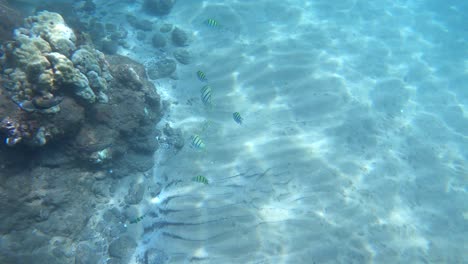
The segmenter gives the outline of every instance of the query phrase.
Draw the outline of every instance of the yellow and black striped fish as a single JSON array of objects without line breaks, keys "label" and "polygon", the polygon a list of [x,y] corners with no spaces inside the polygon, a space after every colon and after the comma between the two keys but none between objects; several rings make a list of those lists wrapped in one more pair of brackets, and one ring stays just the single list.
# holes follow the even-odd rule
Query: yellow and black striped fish
[{"label": "yellow and black striped fish", "polygon": [[202,175],[198,175],[192,178],[192,180],[196,182],[205,184],[209,184],[209,182],[207,178]]},{"label": "yellow and black striped fish", "polygon": [[219,24],[217,20],[210,18],[209,18],[205,20],[204,23],[205,24],[210,27],[215,28],[219,27]]},{"label": "yellow and black striped fish", "polygon": [[204,105],[210,107],[212,106],[212,90],[211,86],[207,85],[206,85],[202,87],[201,92],[201,99]]},{"label": "yellow and black striped fish", "polygon": [[201,150],[205,148],[205,144],[201,138],[197,135],[192,135],[190,139],[190,146],[194,149],[196,149]]},{"label": "yellow and black striped fish", "polygon": [[241,125],[242,125],[243,119],[240,114],[239,112],[234,112],[233,114],[233,118],[235,122]]},{"label": "yellow and black striped fish", "polygon": [[199,80],[203,82],[207,82],[208,80],[206,75],[203,71],[199,70],[196,73],[197,76]]}]

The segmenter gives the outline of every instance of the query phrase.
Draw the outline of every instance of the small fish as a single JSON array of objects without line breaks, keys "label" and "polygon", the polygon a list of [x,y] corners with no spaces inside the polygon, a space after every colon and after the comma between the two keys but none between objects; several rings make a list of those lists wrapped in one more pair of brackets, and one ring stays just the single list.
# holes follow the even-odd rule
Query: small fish
[{"label": "small fish", "polygon": [[205,20],[204,23],[205,24],[210,27],[215,28],[219,27],[220,26],[217,20],[210,18],[209,18]]},{"label": "small fish", "polygon": [[235,112],[234,111],[233,116],[234,121],[240,125],[242,125],[243,121],[243,119],[240,114],[239,112]]},{"label": "small fish", "polygon": [[199,70],[196,73],[199,80],[203,82],[207,82],[208,80],[205,73],[203,71]]},{"label": "small fish", "polygon": [[211,86],[207,85],[206,85],[202,87],[201,92],[201,99],[204,105],[209,107],[212,106],[212,90]]},{"label": "small fish", "polygon": [[190,146],[194,149],[198,149],[200,150],[205,148],[205,144],[201,138],[197,135],[192,135],[190,139]]},{"label": "small fish", "polygon": [[202,175],[198,175],[192,178],[192,180],[196,182],[205,184],[209,184],[209,182],[207,178]]},{"label": "small fish", "polygon": [[133,220],[129,221],[130,224],[135,224],[141,221],[142,219],[143,221],[143,218],[147,215],[143,215]]}]

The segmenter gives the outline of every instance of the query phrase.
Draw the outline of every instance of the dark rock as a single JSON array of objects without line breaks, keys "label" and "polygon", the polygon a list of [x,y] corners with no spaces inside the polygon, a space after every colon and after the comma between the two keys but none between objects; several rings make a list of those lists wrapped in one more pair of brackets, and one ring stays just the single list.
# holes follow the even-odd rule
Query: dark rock
[{"label": "dark rock", "polygon": [[136,23],[137,25],[137,20],[138,20],[136,16],[128,14],[127,13],[126,18],[127,22],[132,26],[135,27]]},{"label": "dark rock", "polygon": [[118,41],[119,43],[120,44],[125,41],[123,40],[127,37],[128,33],[127,31],[122,29],[122,30],[117,31],[110,33],[109,39],[113,40],[114,41]]},{"label": "dark rock", "polygon": [[154,47],[158,48],[162,48],[162,47],[166,46],[166,41],[165,37],[161,34],[160,33],[156,33],[153,37],[152,39],[152,43]]},{"label": "dark rock", "polygon": [[[100,263],[105,261],[100,259],[108,248],[111,262],[118,263],[126,263],[137,244],[130,238],[120,238],[112,242],[109,248],[97,245],[95,234],[100,233],[110,240],[123,234],[123,218],[118,209],[112,210],[104,214],[104,221],[97,225],[89,221],[96,212],[99,200],[106,200],[111,191],[117,192],[121,186],[108,176],[119,177],[130,175],[137,171],[149,171],[154,164],[153,153],[158,146],[155,136],[157,132],[155,125],[161,119],[162,113],[161,101],[154,85],[146,79],[145,69],[142,65],[122,56],[108,56],[109,68],[115,78],[108,81],[108,103],[97,103],[84,107],[69,96],[65,90],[54,91],[54,96],[59,95],[65,97],[59,104],[61,110],[55,114],[27,113],[11,102],[4,89],[0,89],[0,113],[44,127],[54,135],[50,143],[40,148],[20,145],[9,149],[4,143],[0,144],[0,217],[2,221],[0,228],[0,234],[9,239],[0,239],[0,263]],[[112,160],[105,164],[92,166],[87,162],[91,153],[110,147],[112,154]],[[138,203],[142,199],[146,189],[144,185],[134,185],[124,200],[129,203]],[[76,254],[70,255],[69,245],[79,240],[90,240],[77,245]],[[62,238],[55,243],[49,243],[54,237]],[[6,136],[0,133],[0,142],[4,142]],[[110,32],[114,29],[107,27]]]},{"label": "dark rock", "polygon": [[[76,206],[51,213],[47,220],[37,224],[38,229],[45,234],[55,236],[53,235],[69,237],[71,238],[77,235],[83,228],[86,224],[90,216],[82,212],[91,212],[91,211],[88,205],[83,206],[77,205]],[[67,195],[66,199],[72,199],[73,196]],[[81,195],[74,195],[74,197],[81,197]],[[53,204],[53,208],[57,206],[57,204]],[[89,203],[89,200],[85,202]]]},{"label": "dark rock", "polygon": [[100,222],[94,227],[96,231],[96,232],[105,234],[108,238],[116,238],[120,236],[125,233],[126,229],[122,223],[119,223],[111,224],[104,222]]},{"label": "dark rock", "polygon": [[189,39],[187,33],[184,31],[176,27],[172,32],[172,41],[174,45],[182,47],[183,46],[187,46],[188,44]]},{"label": "dark rock", "polygon": [[105,26],[106,31],[109,32],[116,32],[117,30],[117,26],[115,24],[111,23],[106,23]]},{"label": "dark rock", "polygon": [[81,127],[78,134],[73,142],[75,148],[76,154],[82,160],[87,160],[91,153],[105,149],[111,147],[116,140],[118,136],[118,132],[114,130],[110,129],[106,125],[90,124],[86,124]]},{"label": "dark rock", "polygon": [[162,264],[166,263],[169,259],[168,255],[163,251],[158,249],[150,248],[145,253],[145,255],[144,264]]},{"label": "dark rock", "polygon": [[77,245],[75,255],[75,264],[94,264],[98,263],[99,259],[100,259],[98,253],[89,243],[85,242],[81,242]]},{"label": "dark rock", "polygon": [[66,252],[64,248],[60,246],[53,248],[52,253],[53,256],[59,259],[63,259],[66,258]]},{"label": "dark rock", "polygon": [[[94,183],[91,190],[95,197],[109,197],[110,195],[109,188],[108,184],[102,181],[99,181]],[[104,175],[105,175],[105,173],[101,173]]]},{"label": "dark rock", "polygon": [[162,131],[166,136],[171,137],[175,135],[176,134],[176,130],[175,130],[171,127],[169,123],[166,123],[165,126]]},{"label": "dark rock", "polygon": [[[18,174],[2,181],[1,186],[2,190],[2,197],[8,197],[8,200],[0,199],[2,225],[0,225],[0,232],[5,233],[9,233],[13,230],[21,230],[32,227],[44,235],[65,236],[72,239],[77,236],[87,222],[90,211],[90,201],[79,199],[83,195],[87,195],[89,191],[84,182],[79,183],[82,171],[67,169],[65,174],[63,169],[36,168],[23,174]],[[17,252],[28,251],[25,241]],[[41,186],[41,188],[32,188],[32,186]],[[31,239],[33,235],[27,234]]]},{"label": "dark rock", "polygon": [[106,37],[106,31],[105,27],[102,23],[97,20],[91,20],[89,24],[89,32],[91,36],[94,41],[100,41],[104,38]]},{"label": "dark rock", "polygon": [[82,10],[88,13],[94,13],[96,9],[96,7],[95,3],[91,0],[86,0],[83,6],[82,5]]},{"label": "dark rock", "polygon": [[151,31],[153,27],[153,23],[149,20],[145,19],[142,20],[132,15],[127,15],[126,18],[129,24],[133,27],[140,30],[147,31]]},{"label": "dark rock", "polygon": [[183,137],[180,134],[180,136],[172,138],[171,142],[175,149],[181,150],[184,146],[185,145],[185,141]]},{"label": "dark rock", "polygon": [[159,94],[156,93],[154,89],[153,91],[145,94],[145,102],[147,103],[151,110],[155,111],[159,111],[160,115],[168,109],[164,109],[161,105],[161,100]]},{"label": "dark rock", "polygon": [[60,104],[61,111],[56,114],[48,118],[55,128],[59,130],[55,137],[58,138],[64,137],[69,138],[75,135],[77,131],[76,128],[80,126],[85,120],[85,113],[84,108],[80,105],[73,99],[69,97],[65,97]]},{"label": "dark rock", "polygon": [[159,145],[155,137],[154,138],[146,136],[142,136],[137,138],[133,138],[132,141],[136,143],[132,144],[131,145],[131,149],[139,153],[151,155],[152,154],[158,149]]},{"label": "dark rock", "polygon": [[111,223],[116,224],[125,220],[124,216],[122,214],[118,208],[113,207],[113,208],[104,212],[103,216],[103,220],[108,223]]},{"label": "dark rock", "polygon": [[151,14],[158,15],[165,15],[169,14],[172,8],[175,3],[175,0],[145,0],[143,6],[144,10],[149,13]]},{"label": "dark rock", "polygon": [[4,255],[0,256],[0,263],[8,263],[8,264],[12,263],[16,264],[17,263],[38,263],[57,264],[70,263],[71,260],[62,259],[60,260],[57,259],[51,254],[45,250],[42,250],[38,252],[17,253],[13,256],[11,252],[8,252],[8,255]]},{"label": "dark rock", "polygon": [[145,172],[151,169],[154,165],[154,158],[150,155],[145,155],[134,153],[129,153],[126,157],[126,166],[130,171],[134,171]]},{"label": "dark rock", "polygon": [[0,218],[2,219],[2,223],[0,226],[0,234],[6,234],[15,230],[23,230],[32,225],[35,221],[34,217],[39,211],[36,207],[28,204],[27,201],[28,199],[35,201],[34,195],[29,195],[32,187],[32,180],[29,173],[23,173],[19,174],[16,174],[15,177],[2,178],[0,184],[0,188],[2,191],[0,202]]},{"label": "dark rock", "polygon": [[164,59],[159,61],[158,61],[152,65],[148,68],[148,74],[149,78],[154,80],[157,79],[170,77],[175,71],[177,66],[175,61],[171,59]]},{"label": "dark rock", "polygon": [[13,231],[9,234],[11,235],[9,239],[1,241],[8,245],[9,249],[15,251],[19,251],[23,250],[31,252],[42,248],[47,246],[49,242],[49,237],[39,232],[33,232],[29,233],[24,231]]},{"label": "dark rock", "polygon": [[179,63],[187,65],[188,64],[190,64],[191,60],[191,56],[189,52],[185,49],[176,49],[173,54],[175,58]]},{"label": "dark rock", "polygon": [[160,28],[160,32],[163,33],[167,33],[171,31],[172,31],[173,27],[173,25],[171,24],[165,23],[167,24],[163,24]]},{"label": "dark rock", "polygon": [[165,142],[170,145],[171,145],[176,149],[182,149],[185,143],[185,141],[182,135],[182,131],[179,129],[174,129],[168,124],[167,123],[163,129],[163,132],[166,137],[166,138]]},{"label": "dark rock", "polygon": [[118,44],[117,42],[110,39],[103,39],[101,43],[101,48],[104,53],[112,55],[117,53],[118,49]]},{"label": "dark rock", "polygon": [[39,165],[46,167],[56,168],[60,167],[64,168],[68,166],[72,166],[77,159],[70,152],[66,145],[68,139],[49,145],[46,150],[39,152],[42,154],[37,157]]},{"label": "dark rock", "polygon": [[137,40],[142,41],[146,39],[146,34],[142,31],[138,31],[137,34]]},{"label": "dark rock", "polygon": [[134,239],[128,236],[123,236],[119,238],[110,243],[108,251],[109,255],[122,261],[128,261],[123,263],[127,263],[132,255],[137,245],[137,244]]},{"label": "dark rock", "polygon": [[133,182],[130,187],[126,196],[125,197],[125,202],[128,204],[136,204],[140,203],[143,198],[143,196],[145,192],[145,185],[136,183],[137,182]]},{"label": "dark rock", "polygon": [[115,75],[115,78],[128,87],[129,89],[137,91],[141,91],[143,87],[143,83],[141,80],[140,76],[131,64],[122,64],[115,67],[114,68],[114,72],[118,75]]}]

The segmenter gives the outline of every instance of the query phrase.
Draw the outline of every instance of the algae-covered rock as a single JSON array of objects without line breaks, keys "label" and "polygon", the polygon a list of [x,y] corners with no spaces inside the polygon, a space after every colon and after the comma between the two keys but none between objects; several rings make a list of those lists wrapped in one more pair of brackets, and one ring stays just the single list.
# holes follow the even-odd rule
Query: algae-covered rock
[{"label": "algae-covered rock", "polygon": [[149,78],[155,80],[153,79],[157,79],[169,77],[176,71],[177,66],[175,61],[171,59],[162,59],[164,60],[160,60],[153,63],[149,63],[147,69]]},{"label": "algae-covered rock", "polygon": [[89,71],[93,71],[99,74],[101,74],[101,69],[99,60],[92,51],[86,48],[82,48],[77,50],[72,54],[71,59],[76,68],[78,68],[81,72],[85,73]]},{"label": "algae-covered rock", "polygon": [[[76,47],[76,37],[71,28],[67,26],[64,20],[59,14],[46,11],[42,11],[35,16],[27,17],[24,27],[15,30],[14,41],[4,45],[3,50],[6,55],[2,62],[4,68],[3,76],[10,85],[8,89],[12,91],[18,105],[44,95],[60,96],[67,95],[74,95],[82,104],[92,104],[96,102],[108,103],[107,88],[107,82],[112,79],[104,54],[90,47]],[[27,111],[43,113],[49,113],[52,111],[37,111],[33,108],[22,108]]]},{"label": "algae-covered rock", "polygon": [[145,191],[145,185],[140,183],[140,184],[136,182],[132,182],[129,189],[127,194],[125,197],[125,202],[128,204],[137,204],[141,202],[143,198]]},{"label": "algae-covered rock", "polygon": [[149,13],[157,15],[165,15],[169,14],[171,10],[175,3],[175,0],[145,0],[143,6],[144,6],[144,10],[148,12]]},{"label": "algae-covered rock", "polygon": [[187,46],[189,41],[189,38],[186,32],[176,27],[172,32],[172,41],[175,46],[181,46],[179,47],[186,46]]},{"label": "algae-covered rock", "polygon": [[185,65],[190,64],[192,57],[190,53],[185,49],[176,49],[173,54],[175,59],[180,63]]},{"label": "algae-covered rock", "polygon": [[82,73],[87,74],[87,72],[92,71],[96,72],[100,76],[104,78],[108,81],[112,79],[108,68],[108,64],[103,53],[99,51],[87,46],[83,46],[72,54],[71,59],[75,66],[75,67],[79,69]]},{"label": "algae-covered rock", "polygon": [[108,102],[108,98],[106,94],[104,93],[107,88],[107,81],[103,78],[98,75],[95,71],[89,71],[87,74],[87,79],[88,77],[89,84],[92,89],[98,93],[96,93],[97,97],[97,100],[102,103],[106,103]]},{"label": "algae-covered rock", "polygon": [[128,263],[127,262],[133,253],[137,245],[137,244],[134,239],[128,236],[122,236],[112,242],[109,246],[108,252],[110,256],[119,259],[124,263]]}]

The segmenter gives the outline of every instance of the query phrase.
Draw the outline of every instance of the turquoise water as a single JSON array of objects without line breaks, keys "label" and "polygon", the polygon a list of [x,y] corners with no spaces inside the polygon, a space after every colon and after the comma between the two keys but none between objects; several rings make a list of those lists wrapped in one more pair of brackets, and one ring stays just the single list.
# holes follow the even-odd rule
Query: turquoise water
[{"label": "turquoise water", "polygon": [[[100,22],[113,24],[126,30],[125,45],[116,46],[117,52],[150,67],[162,58],[173,56],[174,46],[156,49],[151,40],[155,31],[138,30],[128,24],[128,13],[155,25],[172,24],[187,32],[190,64],[177,64],[176,75],[152,81],[168,107],[168,111],[158,127],[170,126],[181,131],[185,145],[181,151],[174,150],[164,134],[159,138],[161,147],[155,155],[156,165],[149,174],[136,173],[112,182],[112,192],[104,193],[86,227],[92,235],[82,235],[94,243],[103,263],[108,260],[108,246],[116,236],[130,236],[138,245],[130,263],[147,263],[149,249],[157,250],[157,263],[468,263],[468,150],[468,4],[463,1],[383,0],[370,1],[358,0],[271,1],[261,0],[178,1],[168,16],[158,17],[141,11],[142,1],[113,1],[95,0],[96,12],[81,16],[85,19],[96,17]],[[136,210],[135,217],[118,223],[106,222],[102,214]],[[125,205],[126,197],[138,183],[147,191],[138,205]],[[28,11],[34,1],[22,0],[22,7]],[[93,229],[104,222],[107,229],[103,231]]]},{"label": "turquoise water", "polygon": [[[169,93],[180,102],[199,100],[201,84],[194,74],[199,68],[205,72],[213,89],[214,109],[206,109],[202,104],[173,106],[168,120],[188,136],[198,133],[207,145],[204,151],[183,151],[155,169],[155,178],[164,185],[197,174],[204,174],[212,183],[206,187],[188,183],[182,186],[172,185],[164,189],[156,204],[175,211],[166,215],[167,220],[176,223],[144,237],[167,252],[175,263],[181,260],[205,263],[463,263],[468,261],[466,250],[468,225],[467,185],[468,87],[467,5],[457,1],[355,1],[214,1],[178,3],[170,17],[194,31],[194,41],[190,46],[196,57],[194,65],[180,69],[176,88]],[[213,29],[202,24],[206,18],[216,19],[222,27]],[[245,121],[241,127],[231,119],[234,111],[242,113]],[[212,125],[206,131],[201,128],[207,119]]]}]

